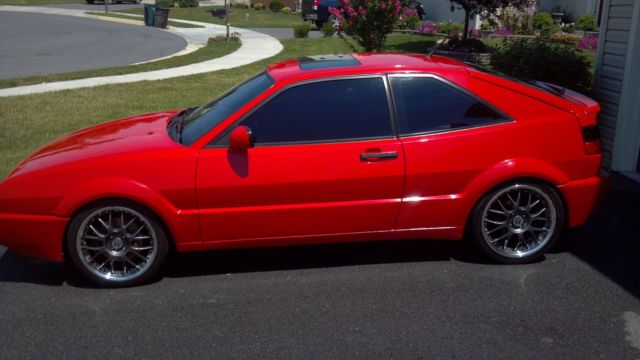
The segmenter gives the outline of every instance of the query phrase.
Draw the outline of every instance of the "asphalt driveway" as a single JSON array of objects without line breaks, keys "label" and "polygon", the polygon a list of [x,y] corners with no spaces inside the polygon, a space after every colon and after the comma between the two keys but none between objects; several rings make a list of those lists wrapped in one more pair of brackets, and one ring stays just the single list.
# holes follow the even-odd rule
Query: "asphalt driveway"
[{"label": "asphalt driveway", "polygon": [[[126,65],[155,59],[173,54],[185,48],[187,44],[185,40],[174,34],[157,29],[105,21],[66,16],[30,13],[0,12],[0,79],[16,78],[25,76],[66,72]],[[101,8],[95,5],[97,12]]]},{"label": "asphalt driveway", "polygon": [[148,286],[115,290],[94,289],[65,272],[61,266],[22,257],[10,251],[0,255],[0,350],[3,358],[73,358],[122,357],[150,358],[361,359],[399,358],[420,359],[640,359],[640,247],[636,230],[640,212],[640,185],[618,175],[605,208],[587,226],[568,232],[558,247],[541,262],[520,266],[490,265],[463,243],[438,241],[408,241],[268,249],[235,250],[177,256],[171,260],[164,278]]}]

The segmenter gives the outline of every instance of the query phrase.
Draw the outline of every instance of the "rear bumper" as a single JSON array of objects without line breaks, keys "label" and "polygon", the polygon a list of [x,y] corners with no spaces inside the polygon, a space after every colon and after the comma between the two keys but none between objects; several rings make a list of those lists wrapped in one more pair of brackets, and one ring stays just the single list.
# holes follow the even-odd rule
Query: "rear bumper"
[{"label": "rear bumper", "polygon": [[62,247],[64,232],[68,219],[58,217],[50,216],[15,214],[0,214],[0,245],[4,245],[22,255],[56,261],[63,261],[63,256]]},{"label": "rear bumper", "polygon": [[609,190],[610,184],[610,175],[602,169],[599,175],[592,177],[569,182],[558,187],[565,197],[569,219],[568,226],[574,227],[585,223],[596,211],[603,203]]}]

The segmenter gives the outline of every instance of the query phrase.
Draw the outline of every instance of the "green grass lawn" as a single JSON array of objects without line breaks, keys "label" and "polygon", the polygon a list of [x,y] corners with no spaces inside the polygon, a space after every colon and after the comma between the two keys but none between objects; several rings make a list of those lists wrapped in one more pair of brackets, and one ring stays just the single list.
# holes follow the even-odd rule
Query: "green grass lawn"
[{"label": "green grass lawn", "polygon": [[267,65],[276,61],[305,55],[349,52],[349,48],[338,37],[327,39],[292,39],[283,41],[284,50],[276,56],[247,66],[204,74],[165,80],[102,86],[98,87],[24,96],[0,98],[0,178],[4,177],[19,161],[44,144],[63,134],[85,127],[107,121],[137,114],[200,105],[236,84],[263,69]]},{"label": "green grass lawn", "polygon": [[152,62],[142,64],[82,71],[57,74],[43,75],[33,76],[15,79],[0,80],[0,88],[4,88],[35,84],[103,76],[120,75],[146,71],[158,70],[191,64],[209,60],[229,54],[236,50],[240,47],[240,42],[215,42],[208,45],[189,54],[174,57]]},{"label": "green grass lawn", "polygon": [[[274,13],[269,10],[261,10],[234,8],[230,8],[229,22],[232,26],[244,28],[276,28],[291,27],[294,25],[303,23],[300,14],[292,14]],[[169,14],[169,18],[180,19],[220,24],[224,24],[223,19],[215,18],[208,11],[214,7],[199,7],[197,8],[171,8]],[[140,8],[120,10],[117,12],[126,13],[138,14],[142,15],[144,10]]]},{"label": "green grass lawn", "polygon": [[[135,21],[142,23],[145,21],[141,18],[134,17],[116,13],[114,12],[105,13],[103,12],[87,12],[87,14],[94,15],[101,17],[110,17]],[[203,28],[203,26],[177,22],[169,20],[167,25],[181,28]]]}]

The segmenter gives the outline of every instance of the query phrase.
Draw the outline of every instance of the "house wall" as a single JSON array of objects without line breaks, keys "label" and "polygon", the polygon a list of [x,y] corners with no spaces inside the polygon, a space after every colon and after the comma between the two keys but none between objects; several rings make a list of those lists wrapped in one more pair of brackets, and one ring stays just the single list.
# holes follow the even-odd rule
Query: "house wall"
[{"label": "house wall", "polygon": [[580,16],[586,14],[591,14],[595,16],[597,15],[598,8],[598,4],[599,0],[537,0],[536,2],[539,11],[551,12],[555,6],[560,6],[565,9],[576,19]]},{"label": "house wall", "polygon": [[599,116],[599,124],[605,158],[604,165],[615,170],[626,171],[638,171],[638,157],[640,150],[640,70],[638,66],[640,62],[640,0],[604,0],[602,20],[594,85],[597,99],[603,108]]},{"label": "house wall", "polygon": [[425,18],[428,20],[459,22],[464,22],[464,11],[456,9],[452,13],[450,10],[450,2],[443,0],[421,0],[422,3],[425,10]]}]

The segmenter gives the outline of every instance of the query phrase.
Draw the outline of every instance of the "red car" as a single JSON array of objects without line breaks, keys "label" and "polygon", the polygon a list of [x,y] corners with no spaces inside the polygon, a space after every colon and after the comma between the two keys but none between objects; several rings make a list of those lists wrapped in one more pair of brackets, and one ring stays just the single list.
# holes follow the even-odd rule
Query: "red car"
[{"label": "red car", "polygon": [[400,54],[356,54],[300,58],[278,63],[200,108],[141,115],[74,132],[40,149],[16,167],[0,185],[0,243],[24,255],[59,261],[68,258],[85,277],[106,287],[140,284],[158,272],[169,251],[196,251],[212,249],[375,240],[430,238],[459,240],[468,234],[487,255],[501,263],[524,263],[540,258],[565,228],[583,224],[601,200],[608,178],[600,171],[601,149],[595,120],[600,105],[583,95],[545,83],[519,81],[443,57]]}]

